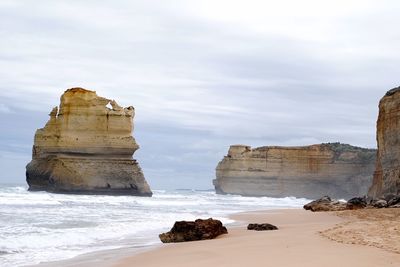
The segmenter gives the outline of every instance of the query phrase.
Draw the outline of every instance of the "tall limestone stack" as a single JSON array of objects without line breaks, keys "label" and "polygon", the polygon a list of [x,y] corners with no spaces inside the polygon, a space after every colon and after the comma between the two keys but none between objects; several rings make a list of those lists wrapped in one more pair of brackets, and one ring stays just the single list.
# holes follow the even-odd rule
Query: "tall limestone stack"
[{"label": "tall limestone stack", "polygon": [[32,160],[26,167],[26,178],[29,185],[29,190],[33,191],[42,190],[51,192],[85,194],[133,195],[151,196],[152,192],[144,177],[141,169],[136,160],[132,158],[133,154],[139,147],[132,135],[134,111],[133,107],[122,108],[113,100],[97,96],[96,92],[80,88],[73,88],[65,91],[61,98],[60,108],[56,107],[50,112],[50,118],[45,127],[36,131],[34,140]]},{"label": "tall limestone stack", "polygon": [[388,91],[384,97],[380,100],[379,107],[379,114],[377,124],[377,139],[378,149],[376,165],[376,169],[372,185],[369,191],[369,195],[373,197],[380,197],[389,194],[400,194],[400,87]]},{"label": "tall limestone stack", "polygon": [[216,168],[216,178],[213,183],[218,194],[237,194],[247,196],[261,196],[278,197],[293,196],[314,199],[326,195],[336,198],[349,198],[359,195],[365,195],[372,180],[376,155],[376,149],[366,149],[338,143],[330,143],[300,147],[281,147],[277,146],[263,147],[253,149],[249,146],[239,145],[231,146],[228,153]]}]

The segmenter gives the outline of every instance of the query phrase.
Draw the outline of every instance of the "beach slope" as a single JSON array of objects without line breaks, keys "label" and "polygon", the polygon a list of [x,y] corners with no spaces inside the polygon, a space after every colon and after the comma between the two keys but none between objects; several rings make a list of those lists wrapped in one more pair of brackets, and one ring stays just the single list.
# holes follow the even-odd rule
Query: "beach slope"
[{"label": "beach slope", "polygon": [[[351,228],[352,222],[357,222],[357,227],[364,222],[355,216],[349,215],[338,216],[334,213],[314,213],[296,209],[298,210],[282,210],[244,213],[233,216],[235,220],[242,221],[244,225],[228,229],[230,233],[214,240],[162,245],[160,248],[124,258],[112,264],[113,267],[143,266],[172,266],[176,267],[185,266],[195,267],[200,266],[265,266],[330,267],[361,266],[365,267],[388,266],[399,266],[400,260],[400,254],[380,248],[354,243],[340,242],[340,238],[336,232],[332,233],[335,237],[330,239],[328,230],[344,224]],[[279,231],[258,232],[245,230],[248,222],[267,222],[279,226]],[[392,212],[388,208],[386,212]],[[369,227],[365,220],[365,226]]]}]

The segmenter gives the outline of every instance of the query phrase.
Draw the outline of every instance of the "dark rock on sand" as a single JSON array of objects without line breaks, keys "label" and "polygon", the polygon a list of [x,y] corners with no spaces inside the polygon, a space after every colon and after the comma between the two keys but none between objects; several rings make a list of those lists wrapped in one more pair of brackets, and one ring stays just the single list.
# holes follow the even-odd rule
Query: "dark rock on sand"
[{"label": "dark rock on sand", "polygon": [[368,209],[379,208],[400,208],[400,195],[392,194],[388,194],[383,198],[375,198],[368,196],[359,197],[355,197],[351,199],[346,202],[341,202],[336,200],[332,200],[329,196],[325,196],[321,198],[311,202],[303,206],[304,209],[313,211],[331,211],[352,210],[368,208]]},{"label": "dark rock on sand", "polygon": [[371,202],[371,205],[375,208],[386,208],[387,206],[387,201],[383,199],[377,199],[379,200],[375,200]]},{"label": "dark rock on sand", "polygon": [[191,241],[204,240],[209,239],[213,239],[220,235],[228,233],[227,229],[223,225],[221,221],[210,218],[205,220],[199,219],[192,221],[177,221],[169,232],[160,234],[159,236],[160,240],[164,243],[170,243]]},{"label": "dark rock on sand", "polygon": [[346,209],[352,210],[357,209],[362,209],[366,207],[367,206],[367,202],[366,197],[355,197],[347,201],[346,205]]},{"label": "dark rock on sand", "polygon": [[279,230],[277,229],[279,228],[274,225],[267,223],[258,224],[254,223],[256,224],[249,224],[247,228],[249,230],[261,231],[272,230]]},{"label": "dark rock on sand", "polygon": [[387,195],[385,198],[387,202],[387,204],[389,207],[394,206],[398,204],[400,204],[400,195],[396,195],[390,194],[391,195]]},{"label": "dark rock on sand", "polygon": [[346,208],[346,203],[338,201],[339,200],[332,200],[329,196],[325,196],[321,198],[311,202],[302,207],[306,210],[310,210],[314,212],[323,211],[338,211],[345,210]]}]

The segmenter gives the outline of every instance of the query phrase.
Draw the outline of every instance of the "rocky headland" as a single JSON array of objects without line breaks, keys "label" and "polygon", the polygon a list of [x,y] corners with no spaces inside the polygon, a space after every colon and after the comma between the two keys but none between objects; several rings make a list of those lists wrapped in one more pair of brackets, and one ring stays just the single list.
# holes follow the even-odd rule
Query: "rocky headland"
[{"label": "rocky headland", "polygon": [[228,154],[218,165],[216,169],[216,178],[213,182],[217,193],[226,194],[237,194],[247,196],[263,196],[276,197],[293,196],[314,199],[327,195],[337,198],[343,198],[348,199],[354,196],[366,194],[371,183],[375,167],[376,155],[376,149],[366,149],[338,143],[329,143],[300,147],[288,147],[270,146],[255,148],[243,145],[235,145],[230,147]]},{"label": "rocky headland", "polygon": [[400,195],[400,87],[389,90],[386,94],[380,101],[379,106],[379,114],[377,122],[377,144],[378,148],[375,173],[374,175],[373,182],[368,194],[373,197],[378,198],[390,194]]},{"label": "rocky headland", "polygon": [[80,88],[73,88],[65,91],[61,98],[60,106],[53,109],[50,114],[50,118],[45,127],[37,130],[35,134],[32,156],[32,160],[26,167],[26,179],[31,191],[41,190],[60,193],[130,195],[151,196],[152,192],[144,177],[138,162],[131,157],[139,147],[132,135],[135,111],[132,106],[125,108],[121,107],[113,100],[97,96],[96,92]]}]

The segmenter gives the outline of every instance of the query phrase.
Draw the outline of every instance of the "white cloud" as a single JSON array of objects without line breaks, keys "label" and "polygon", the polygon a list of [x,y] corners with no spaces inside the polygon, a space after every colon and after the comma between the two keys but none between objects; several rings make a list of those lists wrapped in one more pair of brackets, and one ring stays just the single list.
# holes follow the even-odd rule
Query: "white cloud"
[{"label": "white cloud", "polygon": [[[292,145],[313,142],[341,141],[371,147],[375,146],[375,125],[378,101],[387,89],[397,86],[400,39],[397,28],[400,18],[396,13],[400,4],[398,1],[337,1],[268,1],[254,0],[242,1],[210,0],[138,1],[119,0],[113,1],[35,1],[14,0],[0,2],[0,31],[2,38],[0,45],[0,98],[4,104],[0,104],[0,113],[12,111],[18,113],[29,111],[47,113],[56,105],[64,89],[79,86],[98,91],[99,95],[114,99],[123,106],[134,105],[136,109],[136,130],[140,136],[152,135],[151,130],[161,131],[159,139],[167,138],[171,143],[179,142],[186,135],[191,135],[180,152],[157,150],[149,140],[142,149],[144,158],[150,158],[145,149],[163,154],[159,156],[171,159],[201,151],[200,147],[217,148],[212,152],[219,153],[232,142],[253,145]],[[208,166],[214,165],[209,157]],[[147,132],[140,132],[145,125]],[[176,164],[175,169],[184,167]]]}]

